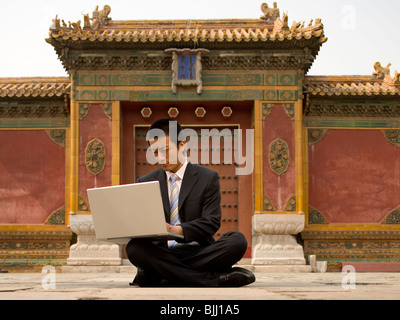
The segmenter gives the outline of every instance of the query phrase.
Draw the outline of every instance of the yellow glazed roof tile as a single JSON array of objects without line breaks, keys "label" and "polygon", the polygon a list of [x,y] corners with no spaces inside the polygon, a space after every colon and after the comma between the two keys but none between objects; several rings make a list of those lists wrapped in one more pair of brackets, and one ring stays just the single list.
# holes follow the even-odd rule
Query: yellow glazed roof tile
[{"label": "yellow glazed roof tile", "polygon": [[311,96],[372,96],[396,96],[400,95],[400,87],[397,85],[391,85],[380,79],[369,76],[307,76],[304,83],[306,92]]},{"label": "yellow glazed roof tile", "polygon": [[200,27],[196,29],[189,29],[185,28],[179,29],[164,29],[160,28],[147,30],[140,29],[132,30],[124,30],[113,29],[108,29],[99,31],[87,30],[80,31],[68,29],[54,29],[50,31],[50,38],[57,39],[77,41],[114,41],[118,42],[122,41],[127,42],[162,42],[167,41],[186,42],[193,41],[204,42],[225,41],[230,42],[234,41],[239,42],[250,42],[248,41],[258,42],[275,41],[311,39],[313,37],[318,38],[324,35],[324,29],[316,24],[315,29],[306,31],[301,30],[289,31],[282,30],[274,32],[267,27],[260,29],[259,27],[223,28],[212,28]]},{"label": "yellow glazed roof tile", "polygon": [[63,78],[60,77],[56,78],[0,78],[0,98],[12,98],[43,97],[61,97],[70,92],[71,86],[69,78]]}]

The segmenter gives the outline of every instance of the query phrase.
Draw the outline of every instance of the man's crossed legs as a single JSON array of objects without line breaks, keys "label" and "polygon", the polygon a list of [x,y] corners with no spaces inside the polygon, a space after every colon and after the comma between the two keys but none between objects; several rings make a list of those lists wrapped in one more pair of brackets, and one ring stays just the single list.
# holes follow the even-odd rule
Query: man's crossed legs
[{"label": "man's crossed legs", "polygon": [[130,262],[138,268],[138,272],[135,283],[142,287],[157,287],[165,284],[174,286],[195,287],[238,287],[247,285],[253,283],[255,279],[254,275],[248,270],[240,268],[231,268],[234,264],[241,260],[247,248],[247,241],[241,233],[237,232],[231,232],[226,234],[220,239],[213,244],[208,246],[192,246],[188,245],[171,249],[166,246],[159,245],[149,240],[139,239],[132,239],[127,246],[126,251]]}]

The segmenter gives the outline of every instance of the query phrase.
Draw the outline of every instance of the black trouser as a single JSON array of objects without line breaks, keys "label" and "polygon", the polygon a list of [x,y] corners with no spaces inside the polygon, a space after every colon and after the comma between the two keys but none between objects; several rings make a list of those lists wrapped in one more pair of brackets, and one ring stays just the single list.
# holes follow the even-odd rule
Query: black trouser
[{"label": "black trouser", "polygon": [[137,267],[142,269],[151,274],[177,285],[199,287],[217,287],[220,275],[228,270],[237,262],[241,260],[247,248],[247,241],[241,233],[237,232],[230,232],[214,243],[208,246],[190,246],[172,249],[162,246],[157,245],[149,240],[138,239],[134,239],[130,241],[126,248],[127,255],[131,263]]}]

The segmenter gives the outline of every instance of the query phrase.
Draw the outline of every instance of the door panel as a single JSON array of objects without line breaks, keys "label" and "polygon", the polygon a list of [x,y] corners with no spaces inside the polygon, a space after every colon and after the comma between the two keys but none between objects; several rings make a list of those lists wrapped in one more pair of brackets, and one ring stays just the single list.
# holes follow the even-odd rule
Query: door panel
[{"label": "door panel", "polygon": [[[238,128],[244,130],[252,128],[252,114],[254,105],[253,101],[223,102],[206,102],[193,104],[192,102],[151,102],[146,104],[138,102],[121,102],[121,117],[122,121],[121,136],[121,184],[127,184],[136,182],[138,178],[159,168],[147,163],[146,156],[148,145],[146,138],[147,131],[151,124],[160,119],[169,118],[168,111],[174,108],[177,121],[186,129],[192,129],[198,134],[202,129],[211,130],[215,127],[220,133],[224,129],[234,130]],[[208,150],[208,163],[202,163],[200,155],[202,147],[199,140],[198,149],[198,164],[217,172],[220,178],[221,194],[222,223],[221,228],[215,236],[217,240],[225,233],[231,231],[239,231],[244,234],[248,242],[248,250],[245,257],[251,257],[251,230],[253,211],[253,176],[235,176],[236,165],[225,163],[224,155],[225,147],[223,138],[213,147],[210,136]],[[212,163],[212,153],[220,155],[220,163]],[[232,112],[224,115],[222,111],[227,105]],[[200,106],[204,111],[201,118],[196,111]],[[243,139],[242,149],[246,150],[245,139]],[[188,155],[191,156],[191,150],[188,150]]]}]

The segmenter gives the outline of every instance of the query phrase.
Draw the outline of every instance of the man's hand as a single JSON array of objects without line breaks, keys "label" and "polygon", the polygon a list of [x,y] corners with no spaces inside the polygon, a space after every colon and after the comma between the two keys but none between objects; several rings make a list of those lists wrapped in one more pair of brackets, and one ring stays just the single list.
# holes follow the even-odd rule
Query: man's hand
[{"label": "man's hand", "polygon": [[167,231],[173,233],[181,235],[184,235],[183,228],[180,226],[173,226],[167,223],[166,225],[167,227]]}]

